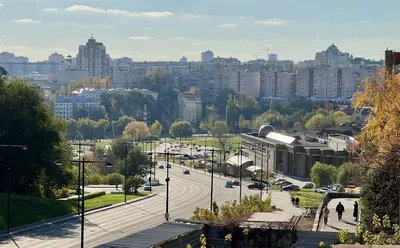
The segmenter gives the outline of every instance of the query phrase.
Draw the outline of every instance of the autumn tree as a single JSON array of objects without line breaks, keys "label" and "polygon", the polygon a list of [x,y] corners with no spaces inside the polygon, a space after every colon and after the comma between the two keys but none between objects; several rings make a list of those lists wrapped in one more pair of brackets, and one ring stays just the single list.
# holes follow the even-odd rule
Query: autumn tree
[{"label": "autumn tree", "polygon": [[353,102],[355,108],[361,109],[365,107],[370,107],[374,111],[370,111],[370,116],[367,124],[360,134],[355,139],[360,142],[361,149],[362,167],[366,170],[359,174],[364,177],[364,184],[362,192],[362,203],[363,223],[369,226],[372,221],[374,213],[379,216],[388,215],[398,222],[399,210],[399,197],[400,185],[398,182],[400,175],[400,158],[399,154],[400,148],[400,98],[398,94],[400,91],[400,80],[399,76],[385,75],[385,71],[381,71],[365,80],[361,90],[355,94]]},{"label": "autumn tree", "polygon": [[170,136],[176,138],[184,138],[192,136],[193,132],[194,132],[193,128],[189,122],[185,121],[177,121],[173,123],[170,128]]},{"label": "autumn tree", "polygon": [[150,133],[149,129],[146,124],[146,123],[138,121],[135,121],[128,123],[123,132],[123,137],[130,140],[142,140],[146,138]]},{"label": "autumn tree", "polygon": [[157,137],[160,137],[162,133],[163,128],[161,124],[157,119],[151,126],[150,129],[150,134]]}]

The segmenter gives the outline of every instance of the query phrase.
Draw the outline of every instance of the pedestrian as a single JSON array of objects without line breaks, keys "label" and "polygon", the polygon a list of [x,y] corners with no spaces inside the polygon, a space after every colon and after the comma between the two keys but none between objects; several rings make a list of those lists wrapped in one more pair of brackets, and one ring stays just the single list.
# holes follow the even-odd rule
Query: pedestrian
[{"label": "pedestrian", "polygon": [[300,199],[297,197],[295,201],[296,202],[296,206],[299,206]]},{"label": "pedestrian", "polygon": [[355,221],[358,221],[358,215],[359,207],[357,201],[355,201],[354,206],[353,217],[355,217]]},{"label": "pedestrian", "polygon": [[295,198],[293,197],[292,196],[291,200],[293,207],[295,204]]},{"label": "pedestrian", "polygon": [[327,225],[328,219],[329,214],[330,212],[327,206],[325,206],[325,209],[324,207],[323,212],[324,224]]},{"label": "pedestrian", "polygon": [[345,211],[344,207],[341,203],[340,201],[336,208],[336,212],[338,213],[338,220],[341,221],[342,219],[342,215],[344,211],[345,213]]}]

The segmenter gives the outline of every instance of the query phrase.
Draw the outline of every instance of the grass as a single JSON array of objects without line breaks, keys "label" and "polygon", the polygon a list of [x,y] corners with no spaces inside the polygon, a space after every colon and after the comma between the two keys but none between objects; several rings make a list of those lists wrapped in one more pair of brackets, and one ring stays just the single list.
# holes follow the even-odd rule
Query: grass
[{"label": "grass", "polygon": [[[10,198],[10,216],[11,214],[10,223],[10,228],[26,225],[73,213],[77,211],[77,202],[72,200],[66,201],[61,201],[36,197],[11,195]],[[85,209],[89,209],[106,205],[120,203],[124,201],[124,194],[108,194],[96,198],[85,200]],[[0,231],[7,229],[7,194],[0,194]],[[144,196],[150,193],[146,192],[138,195],[128,195],[127,199],[129,200]]]},{"label": "grass", "polygon": [[295,198],[298,197],[300,200],[300,207],[304,207],[317,208],[322,200],[324,196],[324,194],[314,192],[310,189],[301,189],[301,191],[295,191],[289,192],[291,196]]}]

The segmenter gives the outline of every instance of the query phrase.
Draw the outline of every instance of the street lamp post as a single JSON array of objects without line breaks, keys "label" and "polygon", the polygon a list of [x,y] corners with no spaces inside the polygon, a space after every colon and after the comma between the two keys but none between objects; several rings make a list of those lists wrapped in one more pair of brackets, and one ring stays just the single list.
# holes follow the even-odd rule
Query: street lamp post
[{"label": "street lamp post", "polygon": [[128,142],[126,142],[125,145],[126,145],[125,148],[125,163],[124,180],[124,200],[126,204],[127,201],[127,165],[128,149]]},{"label": "street lamp post", "polygon": [[149,180],[150,188],[150,192],[152,192],[152,186],[151,179],[152,169],[151,171],[152,167],[152,153],[150,153],[152,152],[148,153],[149,158],[150,156],[150,160],[149,175]]},{"label": "street lamp post", "polygon": [[240,163],[239,167],[240,173],[240,188],[239,197],[241,203],[242,197],[242,146],[240,146]]},{"label": "street lamp post", "polygon": [[[10,151],[8,154],[8,169],[7,167],[8,175],[8,180],[7,199],[7,232],[9,235],[10,231],[10,214],[11,204],[10,199],[11,181],[11,168],[9,164]],[[27,146],[23,145],[2,145],[1,143],[0,147],[8,147],[8,151],[9,150],[12,148],[19,148],[25,151],[26,149],[27,151]]]},{"label": "street lamp post", "polygon": [[[261,183],[263,179],[263,170],[264,154],[264,146],[262,143],[261,148]],[[268,170],[267,173],[267,184],[266,186],[268,191],[268,183],[269,185],[268,178]],[[262,200],[262,190],[263,190],[261,187],[260,196],[260,200]]]},{"label": "street lamp post", "polygon": [[211,167],[211,187],[210,204],[210,211],[213,211],[213,188],[214,184],[213,186],[214,172],[214,149],[212,149]]},{"label": "street lamp post", "polygon": [[[81,218],[81,248],[84,248],[84,225],[85,221],[84,217],[85,209],[84,203],[85,203],[84,195],[84,191],[85,181],[84,182],[85,176],[85,163],[92,164],[105,164],[103,165],[107,167],[111,167],[114,165],[113,164],[109,162],[93,161],[85,161],[85,158],[83,158],[82,161],[78,160],[79,161],[72,161],[70,162],[75,162],[82,163],[82,196],[81,200],[82,202],[81,207],[82,205]],[[62,161],[59,160],[54,163],[57,165],[62,165]]]}]

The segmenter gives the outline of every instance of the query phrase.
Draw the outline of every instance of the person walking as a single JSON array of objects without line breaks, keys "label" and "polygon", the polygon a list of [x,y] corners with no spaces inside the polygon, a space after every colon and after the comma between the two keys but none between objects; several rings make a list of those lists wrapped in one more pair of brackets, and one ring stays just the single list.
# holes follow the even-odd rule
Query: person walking
[{"label": "person walking", "polygon": [[357,202],[356,200],[354,204],[353,217],[355,217],[355,221],[359,221],[358,220],[359,207]]},{"label": "person walking", "polygon": [[341,221],[342,219],[342,215],[344,211],[345,213],[345,211],[344,207],[341,203],[340,201],[336,208],[336,212],[338,213],[338,220]]},{"label": "person walking", "polygon": [[329,214],[330,212],[327,206],[325,206],[325,209],[324,207],[323,212],[324,224],[327,225],[328,219]]},{"label": "person walking", "polygon": [[293,197],[292,196],[291,200],[293,207],[295,204],[295,198]]},{"label": "person walking", "polygon": [[296,206],[300,206],[299,205],[300,200],[297,196],[295,202],[296,202]]}]

